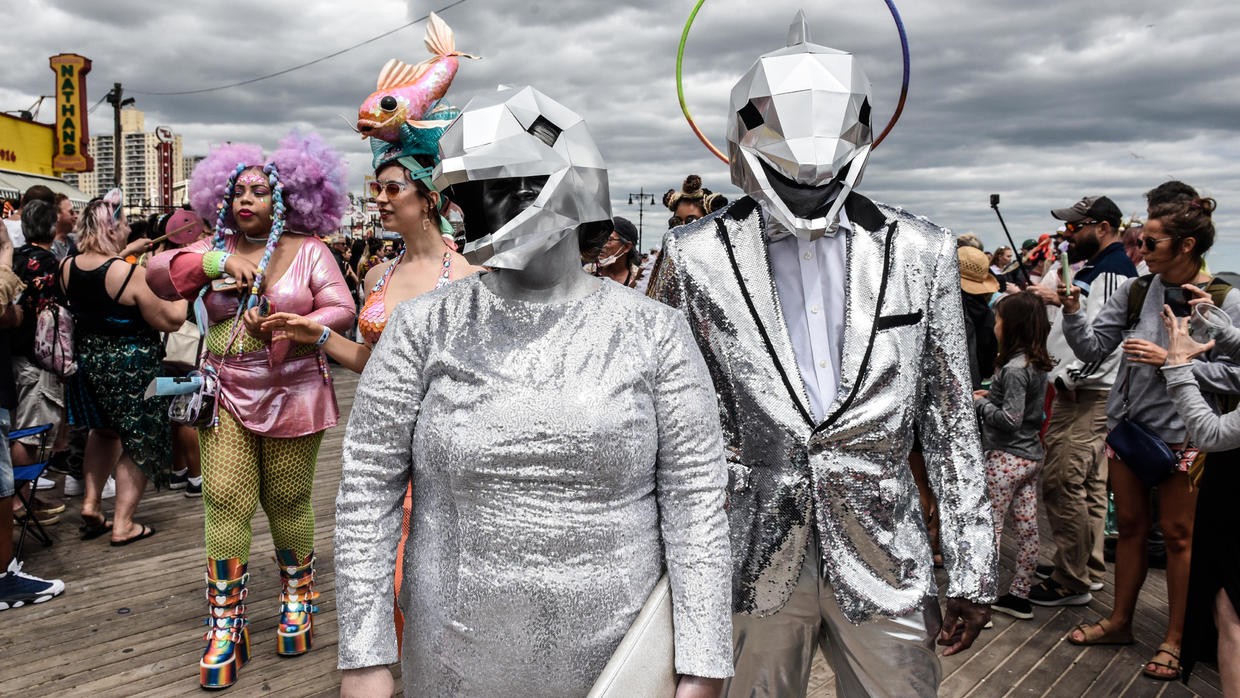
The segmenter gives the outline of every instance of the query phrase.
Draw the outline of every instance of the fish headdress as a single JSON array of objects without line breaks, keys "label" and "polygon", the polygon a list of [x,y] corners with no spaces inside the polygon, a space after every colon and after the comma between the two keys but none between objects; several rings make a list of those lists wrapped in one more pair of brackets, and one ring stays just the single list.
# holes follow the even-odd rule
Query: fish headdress
[{"label": "fish headdress", "polygon": [[405,126],[411,129],[440,129],[444,124],[437,118],[429,118],[447,91],[458,69],[458,57],[478,58],[456,51],[454,34],[450,27],[432,12],[429,17],[424,42],[432,57],[412,66],[397,59],[389,59],[380,72],[375,91],[361,104],[355,128],[362,136],[397,144],[408,138],[403,132]]}]

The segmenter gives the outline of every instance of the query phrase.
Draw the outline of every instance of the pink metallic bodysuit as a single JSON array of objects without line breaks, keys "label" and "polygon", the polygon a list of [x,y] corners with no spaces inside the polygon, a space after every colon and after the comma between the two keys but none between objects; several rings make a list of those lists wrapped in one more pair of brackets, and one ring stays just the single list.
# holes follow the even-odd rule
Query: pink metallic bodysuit
[{"label": "pink metallic bodysuit", "polygon": [[[219,371],[221,388],[220,405],[252,432],[270,437],[287,438],[312,434],[337,424],[339,415],[330,377],[322,351],[304,352],[282,340],[260,349],[245,351],[256,341],[241,329],[237,342],[230,342],[231,350],[222,351],[208,343],[207,361]],[[263,291],[274,311],[299,314],[343,334],[348,332],[355,315],[355,308],[344,279],[326,246],[315,237],[305,236],[289,268]],[[193,300],[210,281],[202,268],[202,255],[212,249],[209,237],[185,248],[164,252],[150,259],[146,280],[156,295],[169,300],[184,298]],[[209,327],[225,323],[231,327],[240,299],[235,291],[208,291],[204,297]],[[226,251],[235,252],[236,237],[226,239]]]}]

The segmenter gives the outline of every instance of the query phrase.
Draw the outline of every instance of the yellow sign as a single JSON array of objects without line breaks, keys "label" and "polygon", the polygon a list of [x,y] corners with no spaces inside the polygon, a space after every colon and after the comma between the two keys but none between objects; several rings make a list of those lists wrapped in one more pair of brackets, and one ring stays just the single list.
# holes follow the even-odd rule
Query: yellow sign
[{"label": "yellow sign", "polygon": [[56,176],[52,163],[54,144],[53,126],[28,121],[0,113],[0,169],[16,171],[46,176]]},{"label": "yellow sign", "polygon": [[49,62],[56,77],[56,105],[55,144],[52,164],[57,170],[79,172],[93,171],[93,160],[88,153],[88,132],[87,115],[84,105],[86,98],[86,88],[85,75],[90,71],[92,63],[89,59],[76,54],[60,54],[50,58]]}]

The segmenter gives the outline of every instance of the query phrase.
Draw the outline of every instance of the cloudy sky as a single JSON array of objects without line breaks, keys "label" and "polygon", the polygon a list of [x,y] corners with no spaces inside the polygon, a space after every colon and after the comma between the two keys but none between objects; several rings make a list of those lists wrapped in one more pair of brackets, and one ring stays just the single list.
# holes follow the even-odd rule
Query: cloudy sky
[{"label": "cloudy sky", "polygon": [[[1128,214],[1144,211],[1142,192],[1169,178],[1180,178],[1219,200],[1216,268],[1240,268],[1240,138],[1236,126],[1240,103],[1240,4],[1230,0],[1043,0],[1033,3],[1010,0],[904,0],[900,5],[912,46],[912,86],[903,119],[871,159],[861,190],[877,200],[902,205],[958,232],[975,231],[992,248],[1003,239],[987,195],[1000,191],[1006,219],[1017,242],[1055,228],[1047,209],[1068,205],[1086,194],[1108,193]],[[291,126],[315,129],[348,154],[357,189],[369,164],[368,148],[342,122],[372,90],[379,69],[389,57],[416,63],[426,57],[421,23],[315,66],[243,87],[183,97],[150,94],[203,88],[251,78],[316,58],[392,29],[452,1],[371,0],[359,2],[301,0],[156,2],[147,0],[10,0],[0,52],[0,109],[22,109],[53,88],[48,55],[77,52],[95,61],[87,89],[91,104],[118,80],[146,113],[148,128],[164,123],[183,135],[186,154],[200,154],[224,139],[274,144]],[[697,143],[679,112],[674,83],[675,49],[692,0],[467,0],[441,14],[456,33],[458,49],[485,57],[463,65],[449,96],[458,105],[498,84],[533,84],[585,116],[608,163],[616,214],[638,219],[626,196],[643,188],[658,198],[690,172],[700,173],[708,187],[736,196],[724,166]],[[699,15],[688,45],[685,70],[687,102],[707,134],[722,148],[730,86],[761,53],[781,46],[794,11],[806,4],[815,41],[860,55],[874,86],[876,126],[886,123],[898,95],[901,56],[894,26],[881,0],[833,0],[829,2],[709,0]],[[663,231],[668,212],[657,204],[645,212],[647,248]],[[91,116],[92,133],[110,131],[110,113],[105,104]],[[50,104],[39,117],[51,120]]]}]

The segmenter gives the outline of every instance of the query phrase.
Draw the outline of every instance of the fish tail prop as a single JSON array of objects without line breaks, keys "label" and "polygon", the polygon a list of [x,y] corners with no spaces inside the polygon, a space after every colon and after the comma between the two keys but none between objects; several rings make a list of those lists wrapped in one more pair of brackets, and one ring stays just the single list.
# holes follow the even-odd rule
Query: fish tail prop
[{"label": "fish tail prop", "polygon": [[454,56],[472,59],[479,59],[479,57],[457,51],[455,47],[455,36],[451,28],[433,12],[430,12],[429,19],[424,40],[425,47],[436,57]]}]

